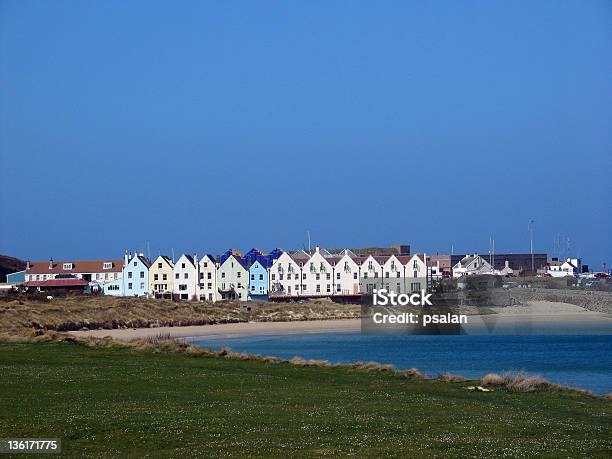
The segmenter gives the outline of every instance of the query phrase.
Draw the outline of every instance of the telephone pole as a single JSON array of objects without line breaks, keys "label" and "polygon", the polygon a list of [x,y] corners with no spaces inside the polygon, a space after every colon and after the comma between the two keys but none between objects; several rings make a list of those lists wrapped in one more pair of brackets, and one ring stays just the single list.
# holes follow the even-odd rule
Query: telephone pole
[{"label": "telephone pole", "polygon": [[535,271],[534,270],[534,246],[533,237],[534,223],[534,219],[530,220],[528,225],[528,229],[530,233],[530,243],[531,263],[531,269],[532,275]]}]

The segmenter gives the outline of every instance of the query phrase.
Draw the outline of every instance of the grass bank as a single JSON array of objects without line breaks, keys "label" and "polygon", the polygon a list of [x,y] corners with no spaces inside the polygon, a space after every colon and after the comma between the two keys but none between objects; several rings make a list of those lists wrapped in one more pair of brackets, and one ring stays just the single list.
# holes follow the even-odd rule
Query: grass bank
[{"label": "grass bank", "polygon": [[231,358],[177,351],[175,346],[153,346],[143,349],[130,348],[102,340],[94,347],[76,343],[0,343],[0,437],[61,437],[64,452],[72,455],[141,456],[148,454],[183,456],[393,455],[410,456],[541,456],[608,457],[612,448],[612,402],[578,393],[545,388],[530,393],[516,393],[501,388],[485,393],[466,389],[470,382],[426,380],[411,374],[399,374],[376,367],[330,367],[313,362],[301,365],[272,361]]},{"label": "grass bank", "polygon": [[214,303],[200,302],[174,302],[169,300],[138,298],[128,298],[97,296],[57,297],[50,301],[43,298],[31,298],[15,296],[0,297],[0,329],[36,328],[63,331],[87,329],[140,328],[167,326],[201,325],[253,321],[269,322],[274,321],[324,320],[335,319],[360,318],[360,309],[359,305],[346,305],[323,301],[310,301],[306,303],[283,303],[249,302],[253,309],[248,313],[241,311],[240,302],[228,301]]}]

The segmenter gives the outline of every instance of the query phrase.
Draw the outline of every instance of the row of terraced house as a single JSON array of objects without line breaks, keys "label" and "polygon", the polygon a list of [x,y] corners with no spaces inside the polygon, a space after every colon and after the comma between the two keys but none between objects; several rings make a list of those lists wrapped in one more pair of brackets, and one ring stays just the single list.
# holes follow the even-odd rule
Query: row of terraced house
[{"label": "row of terraced house", "polygon": [[377,288],[387,288],[400,293],[417,292],[426,287],[427,259],[423,254],[359,255],[347,249],[333,252],[317,247],[313,251],[300,250],[291,252],[275,249],[268,253],[253,249],[243,255],[235,250],[229,250],[220,256],[183,254],[176,261],[162,254],[152,261],[140,253],[126,253],[123,260],[69,261],[29,262],[24,273],[23,288],[45,291],[57,288],[82,289],[114,296],[131,296],[203,301],[238,300],[288,300],[332,297],[348,299],[356,298]]}]

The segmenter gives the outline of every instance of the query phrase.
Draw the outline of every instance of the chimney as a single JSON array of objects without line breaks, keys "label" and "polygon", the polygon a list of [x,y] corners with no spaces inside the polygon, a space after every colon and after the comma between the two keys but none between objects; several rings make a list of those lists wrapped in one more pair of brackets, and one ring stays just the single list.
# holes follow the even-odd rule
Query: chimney
[{"label": "chimney", "polygon": [[124,266],[127,266],[129,261],[128,255],[128,251],[126,250],[124,254]]},{"label": "chimney", "polygon": [[318,253],[319,253],[320,249],[321,248],[317,245],[315,248],[315,252]]},{"label": "chimney", "polygon": [[26,270],[29,270],[30,268],[30,260],[27,260],[26,263]]},{"label": "chimney", "polygon": [[49,269],[53,269],[53,259],[51,256],[49,263]]}]

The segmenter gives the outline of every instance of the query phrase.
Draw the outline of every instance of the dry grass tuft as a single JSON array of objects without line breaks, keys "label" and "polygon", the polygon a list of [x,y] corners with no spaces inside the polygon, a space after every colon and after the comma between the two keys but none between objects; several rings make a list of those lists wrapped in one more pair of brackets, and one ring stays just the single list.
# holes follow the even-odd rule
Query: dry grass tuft
[{"label": "dry grass tuft", "polygon": [[426,376],[421,373],[418,369],[414,368],[411,368],[406,370],[398,372],[398,374],[407,378],[422,379],[427,379]]},{"label": "dry grass tuft", "polygon": [[389,364],[381,364],[377,362],[372,361],[368,362],[357,362],[351,366],[355,369],[360,370],[372,371],[383,372],[385,371],[394,372],[396,371],[394,366]]},{"label": "dry grass tuft", "polygon": [[447,382],[462,382],[466,381],[466,378],[462,376],[449,373],[445,373],[441,375],[439,375],[437,379],[440,381]]},{"label": "dry grass tuft", "polygon": [[482,385],[486,386],[499,387],[505,385],[505,378],[495,373],[489,373],[481,378],[480,381]]},{"label": "dry grass tuft", "polygon": [[611,393],[604,395],[603,398],[607,400],[612,400],[612,393]]}]

